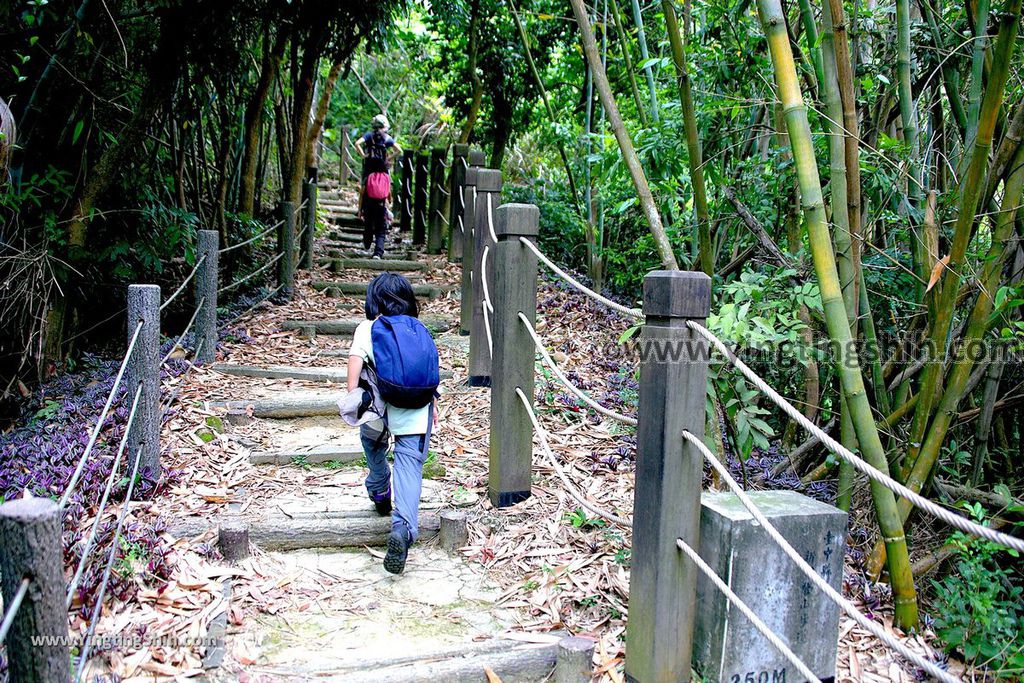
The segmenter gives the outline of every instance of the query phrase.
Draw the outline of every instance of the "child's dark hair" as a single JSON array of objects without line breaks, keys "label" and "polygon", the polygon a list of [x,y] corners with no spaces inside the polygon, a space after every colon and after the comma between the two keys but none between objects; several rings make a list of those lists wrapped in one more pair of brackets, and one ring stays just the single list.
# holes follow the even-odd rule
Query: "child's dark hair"
[{"label": "child's dark hair", "polygon": [[365,303],[365,310],[366,318],[370,320],[376,319],[380,315],[390,316],[399,315],[407,315],[418,318],[418,307],[412,287],[408,280],[402,276],[394,273],[386,272],[373,279],[368,286]]}]

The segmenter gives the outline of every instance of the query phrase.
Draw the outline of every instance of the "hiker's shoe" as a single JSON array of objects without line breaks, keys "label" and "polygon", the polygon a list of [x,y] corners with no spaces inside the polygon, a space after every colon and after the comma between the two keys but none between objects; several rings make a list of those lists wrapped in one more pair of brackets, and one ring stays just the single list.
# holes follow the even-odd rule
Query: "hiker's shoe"
[{"label": "hiker's shoe", "polygon": [[372,258],[374,260],[381,260],[382,258],[383,257],[379,254],[374,254]]},{"label": "hiker's shoe", "polygon": [[404,525],[400,524],[393,528],[387,539],[387,552],[383,561],[384,569],[390,573],[395,574],[400,574],[404,569],[406,562],[408,553],[408,549],[411,544],[411,538],[409,532]]},{"label": "hiker's shoe", "polygon": [[374,505],[376,512],[381,516],[388,516],[392,511],[392,506],[391,493],[390,488],[386,491],[378,494],[372,494],[370,497]]}]

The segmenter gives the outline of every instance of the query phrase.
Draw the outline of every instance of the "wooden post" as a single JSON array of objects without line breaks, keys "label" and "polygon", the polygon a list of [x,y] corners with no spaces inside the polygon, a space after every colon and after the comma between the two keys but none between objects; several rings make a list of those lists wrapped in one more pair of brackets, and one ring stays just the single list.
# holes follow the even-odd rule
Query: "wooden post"
[{"label": "wooden post", "polygon": [[440,254],[443,246],[443,231],[444,214],[442,210],[444,195],[442,191],[444,182],[444,168],[443,161],[447,150],[443,147],[435,147],[430,151],[429,170],[429,197],[428,220],[428,231],[426,249],[426,254]]},{"label": "wooden post", "polygon": [[641,559],[633,563],[630,582],[630,625],[625,667],[627,681],[638,683],[664,683],[690,680],[697,570],[677,549],[677,537],[697,549],[703,460],[701,454],[681,437],[684,429],[703,439],[706,401],[707,347],[703,339],[686,327],[687,319],[704,323],[710,308],[710,278],[701,272],[653,271],[643,279],[643,311],[645,320],[639,341],[640,367],[638,445],[635,484],[632,557]]},{"label": "wooden post", "polygon": [[533,437],[532,421],[515,390],[520,389],[533,404],[535,344],[518,314],[523,312],[533,325],[536,316],[537,256],[520,241],[521,236],[536,242],[539,229],[539,208],[526,204],[507,204],[496,209],[494,219],[497,244],[491,246],[487,267],[494,312],[490,314],[493,343],[491,406],[491,422],[489,452],[489,497],[494,507],[507,507],[527,499],[531,492]]},{"label": "wooden post", "polygon": [[449,224],[448,257],[449,261],[459,263],[463,258],[464,226],[463,220],[465,207],[464,188],[469,148],[468,144],[458,143],[453,146],[453,150],[449,181]]},{"label": "wooden post", "polygon": [[349,125],[343,125],[341,129],[341,137],[339,145],[340,162],[339,175],[340,185],[348,184],[350,169],[349,143],[350,145],[349,132]]},{"label": "wooden post", "polygon": [[471,333],[473,304],[475,253],[475,239],[476,187],[479,169],[471,165],[466,171],[463,190],[464,212],[463,221],[464,231],[463,235],[462,266],[460,288],[460,335],[467,336]]},{"label": "wooden post", "polygon": [[429,191],[427,185],[429,181],[428,172],[428,156],[425,150],[415,156],[415,179],[413,218],[413,231],[412,244],[417,245],[423,245],[425,241],[427,202]]},{"label": "wooden post", "polygon": [[[483,310],[484,293],[482,269],[484,265],[482,260],[485,249],[489,248],[490,252],[486,266],[486,285],[492,297],[492,303],[497,306],[493,300],[495,279],[494,272],[494,242],[491,237],[490,221],[494,219],[493,214],[499,201],[502,182],[501,171],[492,169],[479,169],[477,175],[475,213],[475,227],[472,305],[469,370],[469,386],[491,386],[491,352],[488,346]],[[491,212],[487,211],[490,204]]]},{"label": "wooden post", "polygon": [[159,438],[161,420],[160,399],[160,318],[161,288],[156,285],[129,285],[127,301],[127,339],[131,340],[140,321],[142,328],[126,369],[127,396],[134,396],[136,389],[141,385],[142,391],[136,414],[128,440],[128,457],[140,457],[140,472],[144,472],[154,480],[159,479],[161,472]]},{"label": "wooden post", "polygon": [[559,640],[554,679],[554,683],[591,683],[593,672],[593,657],[596,646],[595,641],[585,637],[566,637]]},{"label": "wooden post", "polygon": [[218,285],[219,233],[214,230],[200,230],[198,234],[198,247],[197,258],[205,259],[196,276],[195,298],[196,306],[199,310],[195,324],[195,358],[197,363],[206,364],[216,361],[216,347],[218,339],[217,326],[217,297]]},{"label": "wooden post", "polygon": [[9,606],[25,578],[30,578],[28,590],[15,616],[5,641],[10,680],[25,683],[67,682],[70,675],[69,638],[63,566],[60,507],[48,498],[21,498],[0,505],[0,583],[5,608]]},{"label": "wooden post", "polygon": [[286,300],[291,300],[294,292],[295,248],[295,226],[296,220],[294,203],[290,201],[282,201],[280,207],[282,221],[277,233],[277,253],[283,255],[278,262],[278,286],[282,288],[279,296]]},{"label": "wooden post", "polygon": [[240,517],[234,516],[225,519],[218,528],[218,548],[226,561],[236,562],[246,558],[250,555],[249,525]]},{"label": "wooden post", "polygon": [[441,547],[449,553],[454,553],[468,544],[468,538],[467,513],[462,510],[449,510],[440,512],[440,523],[439,536]]},{"label": "wooden post", "polygon": [[402,166],[401,177],[401,204],[400,233],[408,233],[411,229],[412,220],[414,208],[413,195],[413,186],[415,159],[415,152],[412,150],[404,150],[401,162]]},{"label": "wooden post", "polygon": [[303,183],[303,199],[306,207],[302,213],[304,230],[301,248],[302,257],[300,267],[305,270],[312,270],[314,263],[314,243],[316,224],[318,193],[317,178],[318,172],[315,167],[310,167],[310,177]]}]

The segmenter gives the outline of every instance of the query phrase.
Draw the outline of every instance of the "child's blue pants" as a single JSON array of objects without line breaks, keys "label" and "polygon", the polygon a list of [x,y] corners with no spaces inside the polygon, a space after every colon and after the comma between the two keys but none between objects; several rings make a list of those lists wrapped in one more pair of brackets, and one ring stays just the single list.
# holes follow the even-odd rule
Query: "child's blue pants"
[{"label": "child's blue pants", "polygon": [[384,494],[391,485],[393,505],[392,516],[392,528],[404,524],[414,542],[418,535],[418,514],[422,485],[422,470],[428,454],[430,434],[394,435],[394,462],[393,475],[386,458],[388,450],[388,439],[383,439],[379,445],[361,429],[361,441],[370,471],[365,483],[369,496]]}]

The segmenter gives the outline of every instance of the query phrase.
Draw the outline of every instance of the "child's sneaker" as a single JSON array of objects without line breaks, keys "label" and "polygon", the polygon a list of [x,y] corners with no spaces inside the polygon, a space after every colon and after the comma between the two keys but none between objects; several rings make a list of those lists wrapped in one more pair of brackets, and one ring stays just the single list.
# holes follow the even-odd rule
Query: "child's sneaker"
[{"label": "child's sneaker", "polygon": [[390,515],[392,511],[392,506],[391,493],[390,488],[386,491],[378,494],[371,494],[370,498],[374,505],[375,509],[379,515],[384,516]]},{"label": "child's sneaker", "polygon": [[406,562],[408,553],[408,549],[411,544],[411,538],[409,532],[403,524],[397,524],[392,530],[387,539],[387,552],[383,561],[384,569],[390,573],[395,574],[400,574],[404,569]]}]

